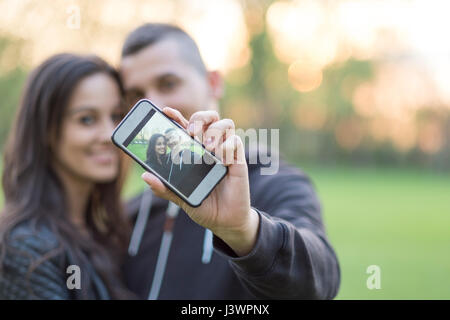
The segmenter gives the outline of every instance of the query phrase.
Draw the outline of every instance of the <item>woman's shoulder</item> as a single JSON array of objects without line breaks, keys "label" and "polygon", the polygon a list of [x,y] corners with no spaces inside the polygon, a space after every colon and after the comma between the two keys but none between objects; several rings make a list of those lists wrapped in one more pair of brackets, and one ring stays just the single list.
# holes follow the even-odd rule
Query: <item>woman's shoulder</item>
[{"label": "woman's shoulder", "polygon": [[70,295],[65,284],[65,273],[63,269],[65,263],[63,254],[57,249],[59,244],[56,236],[47,226],[43,225],[35,226],[29,223],[22,223],[12,228],[4,244],[6,249],[2,258],[2,266],[0,274],[0,299],[68,299]]},{"label": "woman's shoulder", "polygon": [[60,246],[60,242],[54,232],[47,226],[43,224],[38,225],[28,222],[22,222],[12,228],[6,236],[2,245],[3,249],[2,251],[3,255],[2,263],[5,264],[29,266],[34,264],[34,262],[44,260],[48,263],[56,265],[63,263],[64,257],[62,248]]},{"label": "woman's shoulder", "polygon": [[17,225],[11,229],[5,241],[7,246],[17,249],[21,249],[27,251],[34,251],[44,253],[57,248],[59,245],[58,239],[55,233],[45,224],[36,224],[26,221]]}]

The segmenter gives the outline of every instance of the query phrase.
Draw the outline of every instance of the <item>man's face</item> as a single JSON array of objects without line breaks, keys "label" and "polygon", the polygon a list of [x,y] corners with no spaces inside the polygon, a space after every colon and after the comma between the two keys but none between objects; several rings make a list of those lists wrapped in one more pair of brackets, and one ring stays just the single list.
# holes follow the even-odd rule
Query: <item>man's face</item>
[{"label": "man's face", "polygon": [[166,38],[160,41],[122,59],[120,68],[121,74],[128,97],[134,102],[141,98],[148,98],[158,106],[162,107],[167,106],[178,109],[188,120],[195,111],[204,110],[214,108],[216,102],[209,84],[207,75],[202,75],[196,68],[180,57],[184,53],[177,44],[175,39]]},{"label": "man's face", "polygon": [[179,143],[180,141],[180,137],[176,131],[174,130],[170,131],[165,135],[166,141],[167,139],[167,144],[170,149],[174,149]]}]

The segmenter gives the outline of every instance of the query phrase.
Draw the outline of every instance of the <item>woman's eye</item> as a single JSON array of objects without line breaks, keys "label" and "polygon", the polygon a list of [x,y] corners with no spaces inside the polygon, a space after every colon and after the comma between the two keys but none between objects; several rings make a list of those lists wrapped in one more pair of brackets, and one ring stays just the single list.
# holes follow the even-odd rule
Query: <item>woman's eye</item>
[{"label": "woman's eye", "polygon": [[84,116],[80,118],[80,123],[87,126],[92,124],[96,121],[95,120],[93,116]]}]

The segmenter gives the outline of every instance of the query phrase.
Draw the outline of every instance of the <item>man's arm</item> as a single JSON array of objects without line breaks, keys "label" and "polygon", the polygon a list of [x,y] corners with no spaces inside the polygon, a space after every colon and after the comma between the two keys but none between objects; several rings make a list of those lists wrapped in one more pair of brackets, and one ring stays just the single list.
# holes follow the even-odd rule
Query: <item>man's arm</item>
[{"label": "man's arm", "polygon": [[300,174],[291,172],[269,176],[266,186],[260,189],[267,205],[260,207],[268,212],[267,216],[257,213],[251,206],[248,168],[245,159],[244,147],[241,138],[234,133],[234,122],[230,119],[220,119],[216,111],[202,111],[194,113],[188,122],[177,110],[167,107],[162,110],[195,136],[204,141],[206,149],[216,154],[228,168],[228,173],[198,208],[191,207],[172,192],[155,176],[147,172],[141,175],[156,196],[172,201],[181,207],[194,222],[210,230],[240,256],[242,260],[256,256],[255,263],[250,263],[251,267],[244,267],[243,271],[253,268],[267,268],[260,270],[259,278],[268,276],[259,282],[252,278],[250,289],[261,297],[294,298],[333,298],[336,294],[339,281],[337,260],[327,241],[323,230],[318,203],[312,188]]},{"label": "man's arm", "polygon": [[322,221],[319,202],[308,178],[297,170],[282,164],[278,173],[271,176],[259,176],[251,180],[252,198],[259,208],[255,208],[260,216],[258,232],[255,244],[251,252],[244,256],[238,257],[232,249],[218,237],[214,237],[214,245],[217,250],[228,257],[232,267],[245,286],[258,298],[293,299],[330,299],[336,296],[340,281],[340,270],[336,256],[327,238]]}]

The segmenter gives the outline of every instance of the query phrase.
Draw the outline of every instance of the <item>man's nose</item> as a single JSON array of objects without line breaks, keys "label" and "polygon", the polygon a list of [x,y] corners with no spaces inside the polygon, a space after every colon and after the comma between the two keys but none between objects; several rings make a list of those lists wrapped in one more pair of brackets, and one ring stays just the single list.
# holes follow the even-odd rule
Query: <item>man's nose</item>
[{"label": "man's nose", "polygon": [[153,102],[155,105],[161,108],[168,106],[166,103],[166,102],[162,95],[158,93],[154,90],[150,90],[146,92],[146,98]]}]

